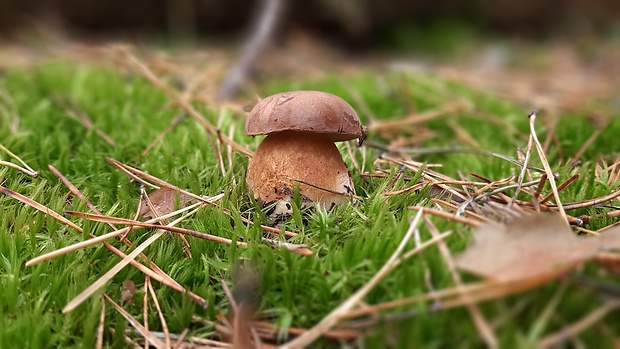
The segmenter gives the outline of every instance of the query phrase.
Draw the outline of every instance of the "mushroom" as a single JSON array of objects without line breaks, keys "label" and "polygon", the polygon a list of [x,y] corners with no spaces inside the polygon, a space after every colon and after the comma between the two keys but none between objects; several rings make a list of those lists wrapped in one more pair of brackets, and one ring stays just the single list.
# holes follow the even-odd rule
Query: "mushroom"
[{"label": "mushroom", "polygon": [[250,136],[268,135],[260,144],[250,162],[247,173],[246,182],[255,199],[264,205],[276,204],[272,215],[285,216],[292,212],[291,202],[294,190],[298,186],[302,202],[306,205],[314,201],[328,209],[341,202],[345,194],[355,194],[355,190],[348,170],[334,142],[343,141],[357,138],[364,139],[365,131],[355,110],[343,99],[332,94],[316,91],[294,91],[276,94],[261,100],[249,113],[246,123],[246,134]]}]

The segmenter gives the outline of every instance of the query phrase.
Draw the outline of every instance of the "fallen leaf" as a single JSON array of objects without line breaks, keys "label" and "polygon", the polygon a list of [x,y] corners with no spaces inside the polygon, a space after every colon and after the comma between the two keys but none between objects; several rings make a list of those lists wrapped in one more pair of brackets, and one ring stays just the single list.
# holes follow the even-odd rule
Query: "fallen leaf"
[{"label": "fallen leaf", "polygon": [[122,284],[121,299],[120,304],[122,305],[126,303],[133,303],[135,293],[139,290],[138,289],[134,282],[131,280],[125,280]]},{"label": "fallen leaf", "polygon": [[472,241],[466,250],[456,258],[457,266],[461,269],[492,280],[502,282],[508,282],[532,279],[538,279],[542,282],[551,280],[571,270],[582,263],[593,258],[600,250],[612,248],[620,248],[620,229],[612,229],[599,236],[579,237],[567,226],[561,215],[537,213],[520,217],[507,224],[489,223],[479,226],[473,233]]},{"label": "fallen leaf", "polygon": [[610,272],[615,274],[620,275],[620,254],[616,253],[606,252],[600,252],[595,256],[593,260],[600,265],[606,269]]},{"label": "fallen leaf", "polygon": [[175,209],[183,207],[193,199],[185,194],[168,187],[161,187],[148,195],[149,198],[154,208],[158,211],[158,215],[153,215],[149,206],[146,202],[147,201],[143,199],[140,215],[145,218],[153,218],[173,212]]}]

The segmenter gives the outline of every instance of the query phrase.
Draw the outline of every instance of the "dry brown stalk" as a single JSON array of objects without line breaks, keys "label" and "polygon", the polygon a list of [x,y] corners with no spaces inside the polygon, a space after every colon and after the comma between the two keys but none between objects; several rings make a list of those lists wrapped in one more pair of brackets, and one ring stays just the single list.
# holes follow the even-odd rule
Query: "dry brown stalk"
[{"label": "dry brown stalk", "polygon": [[[148,331],[148,294],[149,296],[148,287],[148,276],[145,276],[144,288],[143,303],[143,324],[144,328]],[[148,339],[145,337],[144,349],[149,349]],[[121,300],[121,304],[123,304],[122,299]]]},{"label": "dry brown stalk", "polygon": [[560,214],[564,217],[566,217],[566,214],[560,199],[558,190],[556,186],[555,175],[551,169],[545,155],[544,150],[538,140],[535,129],[534,125],[536,118],[536,112],[532,112],[529,116],[530,122],[530,132],[538,153],[539,157],[547,175],[550,184],[555,198],[557,207]]},{"label": "dry brown stalk", "polygon": [[244,303],[238,304],[227,284],[222,279],[221,283],[224,293],[228,300],[234,314],[233,324],[231,339],[234,348],[248,348],[253,347],[257,349],[262,348],[262,343],[256,330],[253,326],[251,316],[248,309],[249,305]]},{"label": "dry brown stalk", "polygon": [[474,227],[476,227],[482,224],[482,222],[475,220],[470,219],[455,215],[454,213],[450,213],[443,211],[437,210],[430,208],[418,206],[411,206],[407,208],[415,211],[419,211],[424,210],[425,213],[452,221],[465,224]]},{"label": "dry brown stalk", "polygon": [[573,163],[577,161],[583,154],[594,142],[600,135],[604,130],[606,127],[606,125],[601,125],[600,127],[595,130],[579,149],[568,162],[569,163]]},{"label": "dry brown stalk", "polygon": [[103,296],[105,299],[107,301],[114,306],[114,307],[133,327],[153,345],[157,348],[167,348],[163,342],[151,333],[141,325],[139,321],[134,318],[119,305],[113,301],[110,297],[104,294]]},{"label": "dry brown stalk", "polygon": [[[170,188],[207,204],[213,204],[203,197],[182,189],[171,184],[156,177],[135,168],[122,163],[121,162],[111,158],[105,158],[111,165],[127,174],[132,178],[137,179],[151,187],[160,188],[142,179],[141,177],[145,178],[157,184]],[[261,229],[267,232],[278,235],[283,234],[287,237],[293,237],[298,235],[296,233],[288,231],[282,231],[278,229],[260,224]],[[239,217],[245,224],[253,224],[255,223],[244,217]],[[219,208],[222,212],[230,216],[232,212],[225,208]]]},{"label": "dry brown stalk", "polygon": [[142,152],[139,157],[140,161],[163,137],[169,133],[179,124],[186,119],[186,115],[185,115],[180,111],[176,113],[174,118],[166,128],[156,136],[153,140]]},{"label": "dry brown stalk", "polygon": [[[610,201],[620,196],[620,190],[617,190],[608,195],[590,200],[586,200],[579,202],[568,203],[563,205],[566,210],[570,210],[583,208],[598,205],[605,202]],[[558,206],[554,204],[545,205],[553,210],[558,210]]]},{"label": "dry brown stalk", "polygon": [[282,349],[291,348],[299,348],[307,346],[332,327],[347,313],[361,302],[366,295],[390,272],[399,265],[403,261],[428,247],[433,245],[450,234],[443,234],[436,238],[431,239],[414,249],[406,253],[402,253],[407,243],[413,235],[420,221],[423,214],[423,209],[416,216],[397,248],[392,255],[380,270],[363,286],[350,297],[333,310],[327,315],[316,325],[303,334],[296,338],[281,346]]},{"label": "dry brown stalk", "polygon": [[[82,194],[80,190],[76,187],[59,171],[52,165],[48,165],[48,167],[53,174],[71,191],[71,193],[77,197],[87,205],[91,210],[97,214],[102,214],[92,202]],[[149,265],[153,271],[159,274],[163,277],[176,284],[180,288],[182,287],[171,278],[160,268],[153,262],[148,259],[145,255],[141,254],[140,257],[146,265]],[[120,238],[128,247],[132,247],[132,242],[125,238]],[[104,242],[104,245],[111,251],[118,255],[116,252],[114,252],[115,248],[108,244]],[[108,225],[114,230],[118,229],[112,224]],[[92,234],[89,234],[91,238],[95,238],[96,236]],[[119,255],[122,259],[125,257],[124,253],[123,256]],[[133,262],[132,265],[135,266]],[[109,248],[112,247],[113,249]]]},{"label": "dry brown stalk", "polygon": [[581,319],[570,325],[561,329],[557,332],[546,336],[539,341],[539,346],[542,348],[552,347],[560,344],[567,339],[573,337],[598,322],[610,312],[620,308],[620,300],[616,299],[605,303]]},{"label": "dry brown stalk", "polygon": [[99,323],[97,329],[97,336],[95,345],[95,349],[102,349],[103,347],[104,326],[105,324],[105,300],[102,296],[101,299],[101,307],[99,319]]},{"label": "dry brown stalk", "polygon": [[[234,242],[229,239],[217,236],[188,229],[172,226],[143,222],[135,220],[109,216],[104,216],[95,214],[91,214],[75,211],[66,211],[66,213],[77,217],[99,222],[109,222],[120,225],[125,225],[137,227],[166,230],[166,231],[175,232],[211,241],[230,245]],[[246,246],[247,243],[238,241],[234,243],[238,246]],[[161,219],[166,216],[162,216],[158,219]]]},{"label": "dry brown stalk", "polygon": [[[30,266],[35,265],[44,261],[76,250],[85,247],[104,241],[108,239],[122,235],[133,229],[131,226],[126,228],[120,229],[98,236],[92,235],[90,239],[79,242],[56,250],[49,253],[38,256],[26,262],[26,266]],[[193,209],[201,205],[197,202],[196,204],[186,207],[166,215],[146,221],[145,223],[154,223],[173,216],[180,213]],[[112,220],[106,220],[105,223],[112,223]],[[109,217],[102,215],[98,215],[102,217]]]},{"label": "dry brown stalk", "polygon": [[[557,187],[557,191],[559,192],[563,190],[569,185],[573,183],[575,181],[580,177],[580,174],[575,174],[573,175],[567,179]],[[545,204],[552,198],[554,194],[550,193],[542,199],[539,203],[540,205]]]},{"label": "dry brown stalk", "polygon": [[0,165],[12,168],[34,178],[38,178],[38,172],[34,170],[29,166],[20,158],[7,149],[7,148],[0,144],[0,150],[6,153],[12,158],[18,161],[22,166],[19,166],[13,163],[6,161],[0,160]]},{"label": "dry brown stalk", "polygon": [[171,340],[169,330],[164,316],[159,304],[158,300],[151,282],[149,277],[147,275],[145,281],[146,286],[155,306],[160,319],[161,324],[164,335],[164,340],[167,348],[171,348],[170,343],[171,345]]},{"label": "dry brown stalk", "polygon": [[42,212],[80,232],[82,232],[82,228],[77,225],[56,212],[41,204],[23,195],[13,191],[5,187],[0,186],[0,192],[17,200]]},{"label": "dry brown stalk", "polygon": [[[459,208],[458,206],[443,200],[433,198],[432,201],[437,204],[444,207],[454,211],[456,212]],[[477,220],[481,222],[489,222],[489,219],[478,214],[477,213],[466,210],[465,212],[464,210],[464,215]]]},{"label": "dry brown stalk", "polygon": [[400,131],[401,127],[416,125],[439,117],[446,114],[458,113],[467,109],[470,108],[470,104],[465,101],[460,100],[455,102],[449,103],[437,109],[430,110],[419,113],[415,113],[403,118],[401,118],[394,120],[375,122],[370,123],[368,130],[371,131],[379,131],[392,130],[396,129]]},{"label": "dry brown stalk", "polygon": [[[167,232],[163,229],[159,229],[144,242],[138,246],[122,260],[104,274],[96,281],[83,291],[66,305],[63,309],[63,313],[73,310],[100,288],[102,287],[123,268],[138,256],[140,253]],[[168,224],[167,226],[155,225],[154,229],[161,228],[175,228],[174,226],[182,221],[182,220],[198,211],[201,207],[198,207],[185,215]]]},{"label": "dry brown stalk", "polygon": [[[185,110],[191,117],[199,123],[215,138],[220,131],[215,126],[210,123],[187,101],[183,99],[152,72],[145,64],[141,62],[132,54],[127,50],[125,50],[124,54],[127,61],[132,66],[151,83],[158,88],[168,96],[168,98]],[[253,152],[223,134],[221,139],[235,150],[249,157],[253,156]]]},{"label": "dry brown stalk", "polygon": [[[497,337],[489,324],[478,307],[470,299],[467,295],[467,293],[462,293],[462,298],[468,310],[481,337],[489,348],[498,348],[498,342]],[[462,289],[463,285],[460,275],[457,270],[454,261],[445,241],[441,240],[437,243],[439,250],[442,255],[457,289]],[[440,232],[426,215],[424,218],[426,225],[434,238],[440,236]]]},{"label": "dry brown stalk", "polygon": [[116,143],[112,138],[100,129],[95,127],[93,122],[85,111],[78,107],[77,102],[75,101],[64,98],[55,98],[56,102],[64,109],[67,114],[71,116],[80,123],[89,131],[94,130],[96,134],[110,146],[115,147]]},{"label": "dry brown stalk", "polygon": [[303,180],[286,177],[286,179],[293,181],[313,187],[318,189],[324,191],[334,194],[352,198],[359,200],[363,200],[364,198],[360,196],[353,194],[344,192],[340,192],[311,183]]}]

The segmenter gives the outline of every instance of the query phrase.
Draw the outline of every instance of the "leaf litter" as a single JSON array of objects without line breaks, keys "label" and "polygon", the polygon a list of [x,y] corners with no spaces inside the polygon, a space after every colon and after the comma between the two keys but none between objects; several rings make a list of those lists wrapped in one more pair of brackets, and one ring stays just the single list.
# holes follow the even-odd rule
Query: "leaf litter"
[{"label": "leaf litter", "polygon": [[[576,236],[567,223],[578,228],[592,219],[618,216],[618,209],[589,216],[572,216],[563,212],[586,207],[604,209],[603,204],[620,196],[619,190],[603,197],[567,204],[560,201],[558,194],[577,179],[572,177],[555,187],[556,176],[551,171],[543,152],[557,136],[550,134],[542,147],[536,138],[533,125],[535,116],[530,119],[530,139],[534,139],[544,170],[533,167],[519,153],[518,160],[501,154],[487,153],[519,166],[523,171],[518,183],[512,178],[491,180],[472,173],[472,177],[483,179],[483,183],[465,178],[454,179],[432,170],[432,166],[413,162],[403,145],[416,142],[409,138],[396,138],[388,147],[369,141],[365,146],[380,148],[385,154],[376,161],[375,173],[360,173],[363,178],[389,178],[386,166],[400,166],[399,174],[405,182],[413,178],[404,175],[405,171],[422,172],[422,178],[411,187],[382,194],[389,198],[430,187],[429,195],[436,208],[414,206],[409,208],[424,215],[433,215],[475,227],[471,245],[454,260],[459,269],[481,276],[484,282],[463,284],[455,277],[456,288],[432,291],[426,294],[375,305],[362,304],[361,300],[367,292],[402,260],[412,257],[422,249],[435,244],[441,245],[449,233],[444,233],[409,251],[398,250],[401,256],[394,265],[392,258],[368,284],[311,330],[289,327],[288,334],[300,336],[284,347],[295,347],[296,342],[310,344],[319,336],[350,340],[358,337],[359,332],[347,330],[346,323],[335,329],[329,329],[343,320],[373,314],[408,304],[427,301],[439,301],[436,311],[474,304],[484,300],[498,298],[538,286],[554,280],[587,261],[592,260],[614,271],[618,268],[618,255],[607,251],[620,247],[618,227],[589,232],[596,236]],[[208,205],[204,198],[183,190],[110,158],[111,164],[131,177],[155,189],[141,205],[140,216],[153,219],[153,223],[96,214],[72,213],[84,218],[106,222],[118,231],[114,224],[131,226],[124,229],[127,234],[137,226],[164,229],[162,223],[167,214],[180,213],[173,210],[195,200]],[[252,152],[232,140],[232,134],[226,137],[192,107],[185,95],[179,96],[169,88],[143,63],[126,51],[122,51],[127,63],[164,92],[178,106],[205,127],[214,151],[219,154],[218,163],[225,174],[220,145],[225,142],[229,153],[234,150],[250,157]],[[166,333],[163,337],[141,325],[105,294],[104,298],[123,314],[146,340],[158,347],[170,347],[170,337],[188,345],[188,340],[218,347],[228,347],[227,343]],[[618,302],[609,302],[569,327],[567,332],[548,335],[540,342],[540,346],[548,346],[567,336],[575,335],[618,307]],[[448,113],[469,110],[469,106],[456,102],[422,116],[410,115],[406,123],[417,124],[422,118],[433,119]],[[2,192],[76,227],[74,223],[36,202],[6,188],[1,188]],[[187,292],[146,258],[145,263],[154,269],[146,274],[169,286]],[[620,177],[620,160],[600,171],[608,174],[608,185]],[[388,136],[395,136],[402,129],[378,122],[373,125],[377,132],[391,132]],[[268,243],[284,246],[293,251],[306,248],[279,240],[263,239]],[[460,129],[456,137],[475,147],[475,139]],[[263,339],[260,329],[271,324],[248,320]],[[601,132],[592,135],[578,152],[582,153]],[[531,202],[516,199],[518,190],[531,197]],[[452,153],[459,149],[447,148],[421,151]],[[552,193],[544,193],[545,183],[551,183]],[[142,271],[151,270],[131,259],[130,264],[137,264]],[[281,232],[262,226],[264,232],[276,234]],[[444,258],[450,263],[449,251],[443,250]],[[425,135],[424,125],[420,123],[419,135]],[[156,302],[150,281],[147,288]],[[516,189],[514,196],[503,194]],[[126,259],[126,255],[117,250],[116,254]],[[285,232],[285,236],[295,236],[294,232]],[[530,172],[543,173],[537,177]],[[365,162],[367,153],[361,152]],[[245,218],[244,223],[253,224]],[[451,123],[453,129],[459,126]],[[493,345],[492,339],[486,343]],[[261,343],[253,338],[255,344]]]},{"label": "leaf litter", "polygon": [[559,214],[547,213],[524,214],[524,215],[504,224],[490,222],[480,226],[472,232],[472,241],[466,250],[457,257],[456,264],[459,268],[493,281],[506,282],[521,281],[529,279],[538,279],[542,282],[549,281],[562,275],[587,261],[591,260],[601,251],[620,248],[620,227],[595,236],[579,237],[566,225],[566,221]]}]

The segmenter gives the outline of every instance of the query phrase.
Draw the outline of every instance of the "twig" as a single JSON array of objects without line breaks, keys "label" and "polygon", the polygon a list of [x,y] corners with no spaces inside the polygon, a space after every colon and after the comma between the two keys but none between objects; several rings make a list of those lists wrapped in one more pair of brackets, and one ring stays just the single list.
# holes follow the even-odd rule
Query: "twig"
[{"label": "twig", "polygon": [[102,349],[103,347],[104,326],[105,322],[105,301],[103,297],[101,297],[101,308],[100,312],[99,323],[97,329],[97,337],[95,347],[97,349]]},{"label": "twig", "polygon": [[[569,185],[571,184],[580,177],[580,174],[574,174],[574,175],[570,177],[562,183],[557,187],[557,191],[559,192],[563,190]],[[553,196],[555,194],[551,193],[550,194],[543,198],[539,203],[540,204],[544,204],[550,200]]]},{"label": "twig", "polygon": [[[132,178],[138,179],[142,182],[153,187],[160,188],[142,179],[141,177],[145,178],[162,186],[168,187],[176,191],[208,204],[212,204],[205,198],[175,186],[167,182],[133,167],[124,164],[117,160],[110,158],[105,159],[113,166],[129,175]],[[282,231],[275,228],[263,225],[259,225],[261,229],[273,234],[283,234],[288,237],[293,237],[299,235],[289,231]],[[232,212],[228,209],[224,208],[219,208],[222,212],[232,217]],[[255,223],[244,217],[239,217],[245,224],[253,224]]]},{"label": "twig", "polygon": [[[40,263],[44,261],[76,250],[82,248],[93,245],[111,238],[124,234],[132,229],[132,227],[128,227],[120,229],[98,236],[93,237],[90,239],[82,241],[78,243],[61,248],[46,254],[41,255],[26,262],[26,266],[32,266]],[[191,210],[201,205],[201,203],[196,203],[196,204],[189,206],[163,216],[151,219],[143,223],[155,223],[183,212]],[[111,220],[100,220],[106,223],[111,223]],[[97,215],[92,216],[108,217],[109,216]],[[79,217],[81,213],[73,214]],[[88,215],[85,212],[84,215]],[[79,231],[82,231],[81,227]]]},{"label": "twig", "polygon": [[187,115],[182,113],[177,113],[177,115],[163,131],[158,134],[155,138],[143,151],[138,158],[141,159],[160,141],[164,136],[170,132],[179,124],[186,119],[187,119]]},{"label": "twig", "polygon": [[143,336],[151,343],[158,348],[166,348],[165,343],[160,340],[155,336],[153,335],[146,329],[134,318],[128,313],[119,305],[113,301],[110,297],[104,294],[103,296],[108,302],[112,304],[117,311]]},{"label": "twig", "polygon": [[34,170],[29,166],[20,158],[16,155],[7,149],[7,148],[0,144],[0,150],[1,150],[8,154],[8,156],[18,161],[22,166],[19,166],[10,162],[0,160],[0,165],[6,166],[17,170],[21,172],[34,178],[38,178],[38,172]]},{"label": "twig", "polygon": [[[462,299],[466,302],[466,306],[482,338],[486,343],[487,347],[492,348],[498,348],[498,343],[497,338],[491,327],[478,307],[469,298],[466,293],[462,293]],[[452,278],[456,286],[456,288],[461,289],[463,285],[461,278],[456,268],[454,261],[445,241],[441,240],[437,243],[439,250],[443,257]],[[438,230],[427,216],[423,218],[433,238],[437,238],[440,234]]]},{"label": "twig", "polygon": [[[187,101],[179,97],[170,87],[165,84],[145,65],[129,52],[125,51],[127,60],[148,80],[155,86],[161,90],[171,99],[182,108],[195,120],[199,123],[210,133],[214,136],[216,136],[218,132],[217,128],[210,123]],[[223,135],[222,140],[228,144],[230,144],[233,149],[250,157],[253,155],[253,152],[228,137]]]},{"label": "twig", "polygon": [[[61,312],[66,313],[73,310],[100,288],[102,287],[123,268],[139,255],[144,250],[164,234],[167,232],[163,229],[158,229],[154,234],[141,244],[138,246],[122,260],[104,274],[96,281],[83,291],[66,305]],[[165,226],[155,225],[154,229],[158,227],[163,228],[173,228],[173,226],[177,224],[187,217],[195,213],[200,208],[196,208],[188,213]]]},{"label": "twig", "polygon": [[[399,245],[385,264],[369,281],[339,306],[333,310],[316,325],[303,334],[291,341],[281,346],[282,349],[291,348],[300,348],[305,347],[311,343],[328,330],[340,320],[341,316],[345,314],[359,303],[379,282],[384,277],[402,262],[406,257],[401,255],[410,238],[412,237],[420,221],[424,211],[420,210],[415,217]],[[422,246],[429,247],[441,239],[432,239],[414,250],[412,250],[418,252],[422,250]]]},{"label": "twig", "polygon": [[0,186],[0,192],[13,198],[44,213],[54,218],[76,230],[82,233],[82,228],[56,212],[41,204],[23,195],[13,191],[5,187]]},{"label": "twig", "polygon": [[600,135],[606,127],[607,126],[603,126],[599,128],[593,133],[590,136],[573,156],[569,161],[568,163],[571,164],[578,160],[581,156],[592,144]]},{"label": "twig", "polygon": [[[463,148],[457,147],[425,148],[403,148],[386,146],[377,142],[367,140],[363,145],[373,148],[379,149],[387,152],[400,153],[404,153],[412,155],[441,154],[456,154],[460,153],[484,155],[496,157],[507,161],[519,166],[523,166],[523,163],[511,157],[504,155],[480,149]],[[546,170],[531,166],[527,166],[528,169],[541,173],[545,172]]]},{"label": "twig", "polygon": [[[66,211],[66,213],[82,218],[99,222],[112,222],[115,224],[146,228],[156,229],[179,233],[207,240],[219,243],[229,244],[227,245],[233,244],[232,240],[227,238],[183,228],[180,228],[173,225],[163,225],[138,221],[129,219],[108,216],[104,216],[74,211]],[[246,246],[247,243],[238,241],[234,243],[239,246]],[[182,218],[194,213],[198,208],[196,208],[189,213],[178,219],[175,222]]]},{"label": "twig", "polygon": [[527,167],[531,154],[533,137],[533,133],[530,133],[528,140],[525,156],[523,161],[523,165],[520,172],[518,179],[517,186],[514,194],[508,205],[509,208],[511,208],[519,193],[521,189],[525,175],[527,171]]},{"label": "twig", "polygon": [[146,281],[147,287],[152,299],[155,306],[161,322],[162,330],[164,334],[164,338],[166,346],[166,348],[171,348],[170,343],[171,345],[171,339],[166,320],[161,309],[156,295],[149,278],[147,277]]},{"label": "twig", "polygon": [[568,338],[575,336],[592,325],[600,320],[610,312],[620,307],[620,300],[616,299],[604,304],[581,319],[565,328],[562,329],[555,333],[549,335],[540,340],[539,346],[543,348],[555,346]]},{"label": "twig", "polygon": [[[543,148],[538,140],[534,126],[534,123],[536,119],[536,112],[534,111],[528,116],[530,120],[530,131],[540,159],[544,169],[547,174],[548,179],[550,184],[555,198],[559,213],[566,218],[566,214],[562,205],[556,185],[554,174],[550,167],[545,155]],[[568,220],[564,220],[567,222],[566,224],[568,225]]]},{"label": "twig", "polygon": [[261,12],[257,11],[258,16],[256,24],[252,28],[251,33],[245,45],[242,55],[229,72],[216,93],[219,99],[229,99],[233,97],[246,79],[261,54],[269,42],[277,23],[280,11],[283,5],[282,0],[262,0],[259,4]]},{"label": "twig", "polygon": [[479,221],[466,218],[455,214],[433,209],[425,207],[417,206],[411,206],[407,208],[415,211],[419,211],[424,210],[425,213],[429,214],[456,222],[465,224],[473,227],[477,227],[483,223]]}]

